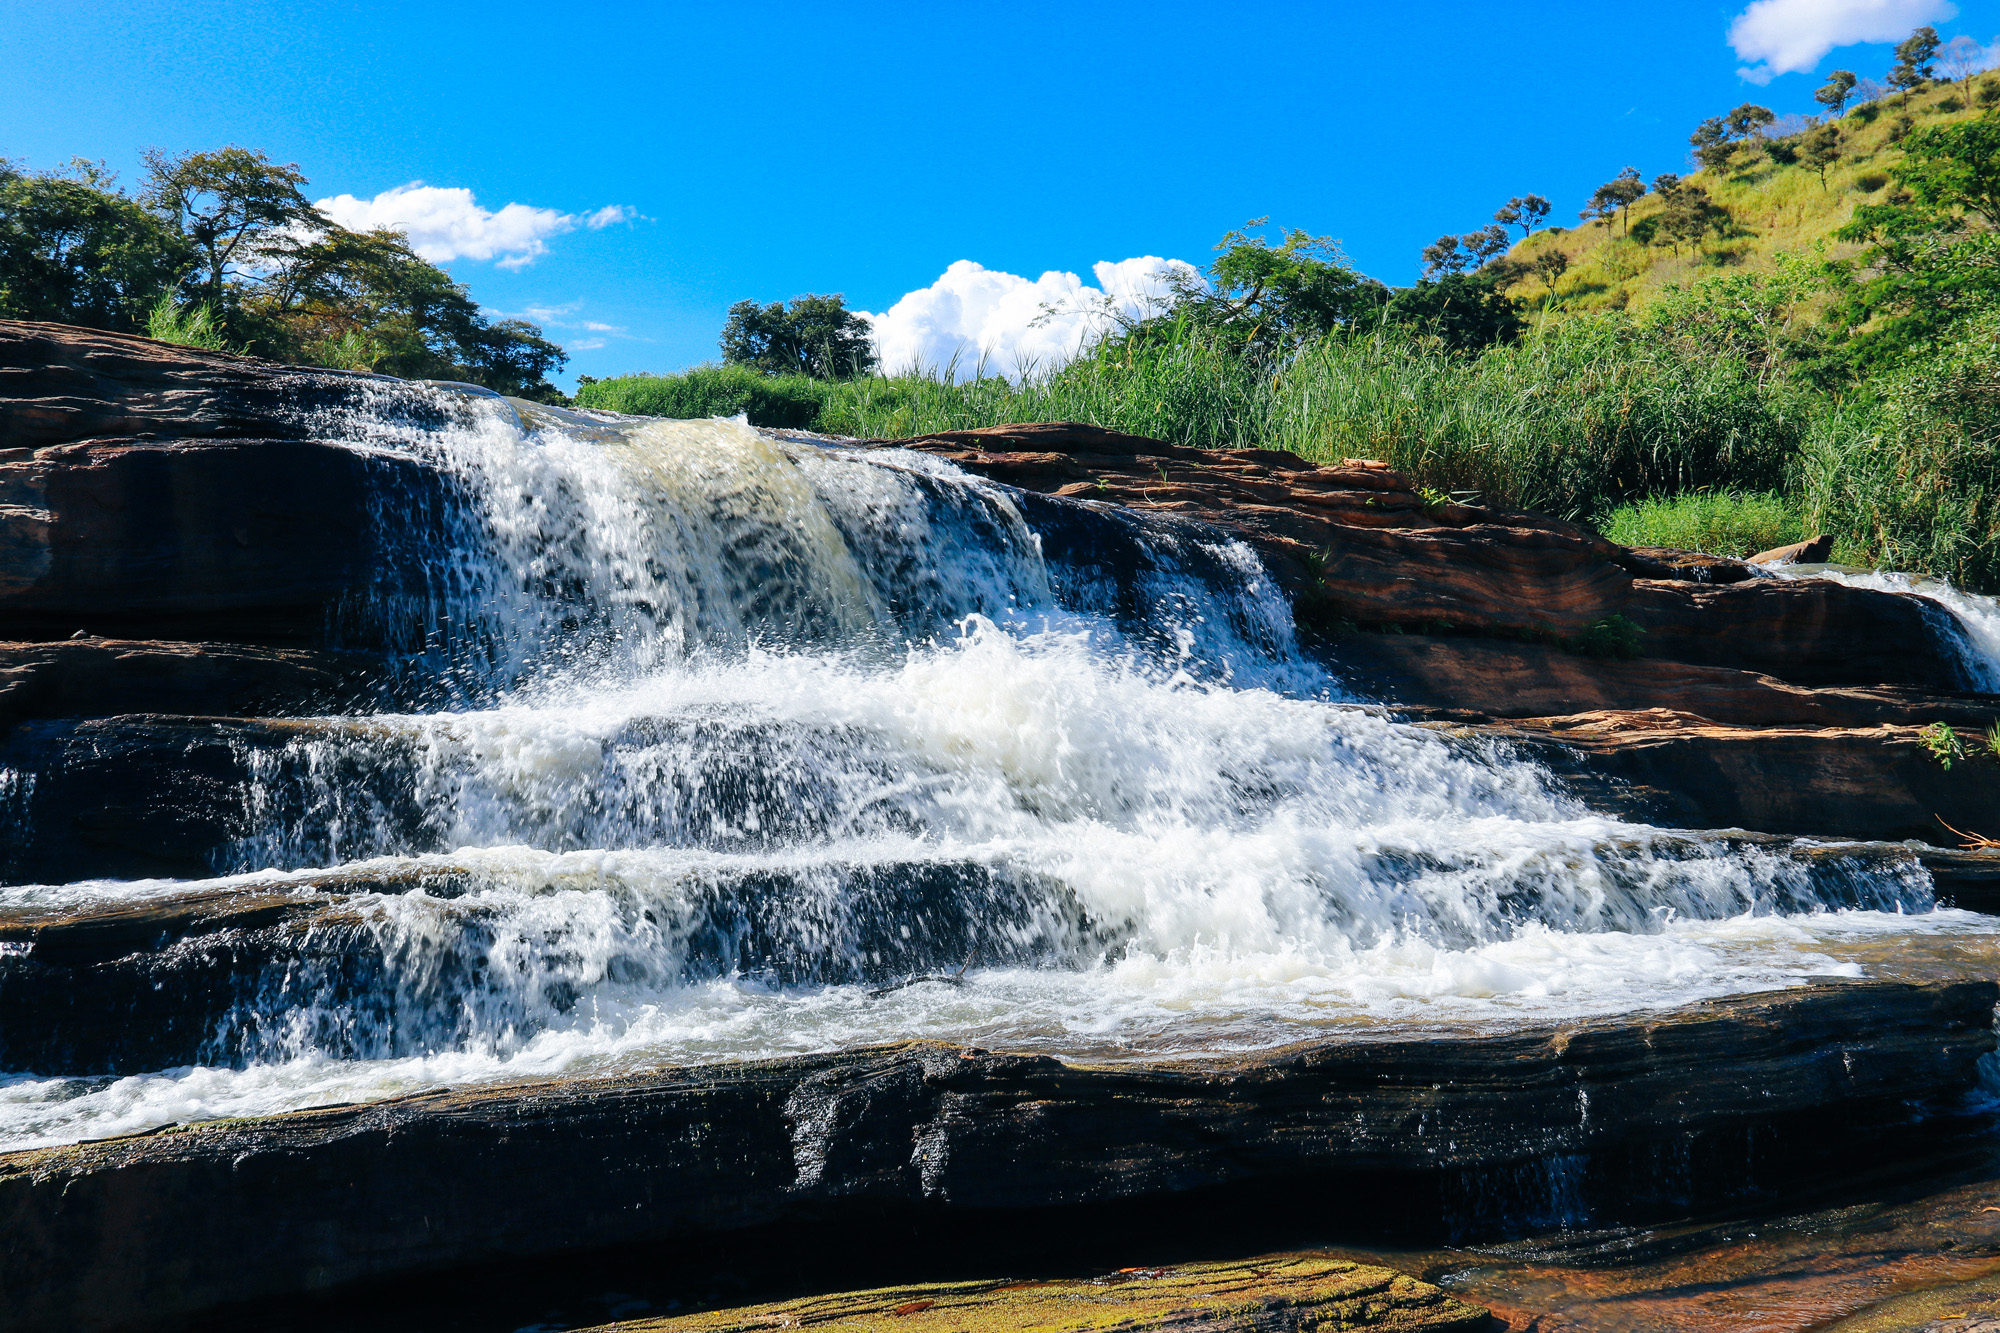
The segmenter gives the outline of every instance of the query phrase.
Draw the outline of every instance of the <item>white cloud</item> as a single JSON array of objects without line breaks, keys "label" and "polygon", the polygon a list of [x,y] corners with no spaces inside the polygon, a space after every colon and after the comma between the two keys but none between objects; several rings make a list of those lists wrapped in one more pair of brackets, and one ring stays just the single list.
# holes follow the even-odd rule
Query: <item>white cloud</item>
[{"label": "white cloud", "polygon": [[594,230],[599,230],[621,223],[631,223],[642,216],[635,207],[628,205],[608,205],[588,215],[584,220],[584,225]]},{"label": "white cloud", "polygon": [[[628,328],[594,320],[574,318],[582,307],[582,302],[572,302],[559,306],[529,304],[518,312],[500,312],[511,317],[525,318],[547,329],[558,330],[579,330],[594,334],[627,335]],[[605,345],[605,338],[566,341],[565,346],[575,349],[595,349]]]},{"label": "white cloud", "polygon": [[1168,295],[1167,274],[1177,271],[1200,281],[1193,267],[1181,261],[1147,256],[1094,265],[1098,287],[1089,287],[1075,274],[1051,270],[1035,280],[988,269],[971,260],[956,261],[932,285],[906,294],[882,314],[868,314],[882,368],[890,374],[915,368],[942,371],[951,366],[958,378],[969,378],[983,363],[985,371],[1018,380],[1024,372],[1050,372],[1074,358],[1082,348],[1116,323],[1112,312],[1139,318],[1164,308]]},{"label": "white cloud", "polygon": [[1782,73],[1810,71],[1831,49],[1854,43],[1900,41],[1916,27],[1954,17],[1958,8],[1948,0],[1755,0],[1732,22],[1728,39],[1739,57],[1749,63],[1737,72],[1753,83],[1763,84]]},{"label": "white cloud", "polygon": [[585,225],[597,228],[628,218],[625,206],[611,205],[584,218],[554,210],[510,202],[495,210],[481,208],[470,189],[437,187],[415,182],[382,192],[367,201],[347,194],[318,201],[317,206],[336,223],[352,230],[394,229],[404,233],[417,253],[435,264],[461,258],[496,262],[503,268],[521,268],[547,252],[547,239]]}]

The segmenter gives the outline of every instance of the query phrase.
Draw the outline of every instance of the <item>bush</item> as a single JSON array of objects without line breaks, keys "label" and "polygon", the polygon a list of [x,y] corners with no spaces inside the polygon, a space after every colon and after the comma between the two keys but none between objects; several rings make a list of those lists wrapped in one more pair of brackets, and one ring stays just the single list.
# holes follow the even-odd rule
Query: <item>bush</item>
[{"label": "bush", "polygon": [[1605,535],[1621,545],[1670,547],[1738,558],[1805,539],[1802,518],[1779,492],[1738,493],[1725,491],[1688,494],[1670,498],[1643,500],[1614,509],[1605,527]]},{"label": "bush", "polygon": [[1934,352],[1878,380],[1874,396],[1831,405],[1815,421],[1797,467],[1797,490],[1813,526],[1839,534],[1844,546],[1871,563],[1946,578],[1963,587],[1984,592],[2000,591],[2000,311],[1989,311],[1961,322]]},{"label": "bush", "polygon": [[1780,486],[1806,418],[1792,386],[1777,377],[1760,378],[1739,350],[1641,325],[1621,312],[1550,319],[1520,341],[1468,358],[1388,329],[1371,335],[1336,335],[1304,350],[1276,379],[1266,432],[1267,442],[1325,462],[1356,455],[1381,459],[1442,490],[1475,490],[1494,500],[1592,522],[1628,500],[1713,486],[1763,492]]},{"label": "bush", "polygon": [[582,384],[574,400],[577,406],[639,415],[683,419],[747,415],[752,424],[774,428],[813,429],[826,396],[835,385],[803,376],[767,376],[745,366],[700,367],[677,375],[634,375]]}]

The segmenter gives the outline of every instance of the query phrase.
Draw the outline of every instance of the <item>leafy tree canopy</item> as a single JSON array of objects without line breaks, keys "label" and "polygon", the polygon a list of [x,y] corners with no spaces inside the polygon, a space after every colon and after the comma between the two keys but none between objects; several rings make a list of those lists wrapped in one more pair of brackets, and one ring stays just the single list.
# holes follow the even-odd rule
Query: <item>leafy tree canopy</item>
[{"label": "leafy tree canopy", "polygon": [[786,303],[776,302],[761,306],[750,299],[732,305],[719,342],[725,363],[750,367],[769,375],[804,374],[827,380],[868,374],[877,365],[867,319],[845,308],[843,295],[807,295]]},{"label": "leafy tree canopy", "polygon": [[1286,349],[1307,338],[1372,320],[1389,296],[1385,286],[1356,272],[1334,237],[1312,235],[1300,229],[1281,229],[1278,245],[1251,230],[1268,224],[1262,217],[1226,234],[1215,248],[1218,257],[1208,266],[1206,287],[1185,277],[1170,279],[1175,315],[1231,334],[1246,347],[1268,352]]},{"label": "leafy tree canopy", "polygon": [[1830,74],[1826,83],[1814,93],[1814,99],[1836,116],[1841,115],[1849,98],[1858,82],[1857,76],[1851,71],[1836,69]]},{"label": "leafy tree canopy", "polygon": [[1933,61],[1940,46],[1940,38],[1934,26],[1926,25],[1916,29],[1910,36],[1893,49],[1897,62],[1888,72],[1888,83],[1893,88],[1906,91],[1920,87],[1931,79],[1934,73]]},{"label": "leafy tree canopy", "polygon": [[1847,266],[1839,318],[1857,332],[1854,353],[1864,363],[1922,349],[1952,324],[1978,310],[2000,305],[2000,206],[2000,114],[1989,113],[1974,120],[1917,130],[1904,139],[1905,158],[1890,169],[1900,188],[1887,202],[1860,206],[1839,237],[1869,244],[1856,265]]},{"label": "leafy tree canopy", "polygon": [[334,225],[307,202],[305,177],[292,165],[273,164],[263,153],[233,147],[179,156],[149,153],[146,186],[137,199],[124,195],[110,174],[79,161],[63,172],[31,173],[0,163],[0,315],[141,332],[205,347],[238,348],[282,359],[407,376],[471,381],[520,397],[559,398],[547,377],[567,356],[527,321],[489,318],[450,275],[416,255],[398,232],[353,233]]},{"label": "leafy tree canopy", "polygon": [[63,172],[28,173],[0,160],[0,317],[78,324],[127,331],[145,328],[149,308],[190,269],[195,257],[187,239],[137,204],[112,190],[113,177],[80,159]]}]

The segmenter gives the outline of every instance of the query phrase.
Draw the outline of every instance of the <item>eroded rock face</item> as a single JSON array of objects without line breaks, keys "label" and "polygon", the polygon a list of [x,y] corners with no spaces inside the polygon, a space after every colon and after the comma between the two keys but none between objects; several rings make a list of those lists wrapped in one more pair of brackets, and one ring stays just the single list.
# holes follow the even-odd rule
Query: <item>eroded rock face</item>
[{"label": "eroded rock face", "polygon": [[1372,1224],[1455,1216],[1468,1235],[1506,1225],[1509,1209],[1547,1209],[1550,1189],[1590,1203],[1600,1219],[1684,1208],[1824,1170],[1868,1143],[1885,1152],[1906,1138],[1922,1103],[1970,1087],[1978,1057],[1993,1047],[1994,983],[1825,986],[1662,1013],[1497,1036],[1347,1041],[1211,1061],[1093,1067],[928,1043],[775,1061],[449,1091],[0,1156],[0,1330],[161,1324],[230,1301],[274,1299],[353,1281],[633,1244],[792,1219],[941,1217],[1269,1187],[1321,1201],[1328,1216],[1365,1211]]}]

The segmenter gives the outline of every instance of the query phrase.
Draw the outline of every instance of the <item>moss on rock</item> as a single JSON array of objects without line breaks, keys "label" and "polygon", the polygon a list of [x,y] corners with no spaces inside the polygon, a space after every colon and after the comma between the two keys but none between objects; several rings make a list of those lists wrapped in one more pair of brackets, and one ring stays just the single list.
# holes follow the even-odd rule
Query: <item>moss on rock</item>
[{"label": "moss on rock", "polygon": [[866,1333],[1092,1333],[1097,1330],[1251,1330],[1287,1333],[1361,1329],[1398,1333],[1472,1333],[1492,1327],[1487,1310],[1458,1301],[1435,1286],[1387,1269],[1307,1253],[1277,1255],[1237,1262],[1184,1264],[1154,1269],[1130,1269],[1090,1279],[1044,1281],[992,1280],[898,1286],[606,1325],[594,1333],[758,1333],[773,1329],[811,1328]]}]

